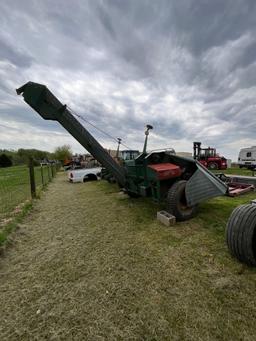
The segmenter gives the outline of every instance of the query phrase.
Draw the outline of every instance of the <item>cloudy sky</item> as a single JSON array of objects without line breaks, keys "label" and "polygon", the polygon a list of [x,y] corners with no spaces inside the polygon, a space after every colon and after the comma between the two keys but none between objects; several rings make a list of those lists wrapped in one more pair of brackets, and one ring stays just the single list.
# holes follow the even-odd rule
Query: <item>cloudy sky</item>
[{"label": "cloudy sky", "polygon": [[[229,158],[236,160],[239,148],[256,144],[256,0],[250,0],[111,0],[58,0],[52,1],[48,0],[0,0],[0,148],[35,148],[53,151],[55,147],[66,143],[70,144],[75,152],[82,152],[83,148],[61,127],[55,122],[43,120],[15,93],[15,89],[29,80],[47,85],[56,96],[78,113],[114,137],[121,137],[128,147],[142,149],[145,123],[153,124],[154,128],[149,140],[149,148],[173,147],[176,151],[192,151],[192,141],[202,141],[205,146],[216,146],[219,152]],[[115,142],[86,125],[105,147],[114,148]]]}]

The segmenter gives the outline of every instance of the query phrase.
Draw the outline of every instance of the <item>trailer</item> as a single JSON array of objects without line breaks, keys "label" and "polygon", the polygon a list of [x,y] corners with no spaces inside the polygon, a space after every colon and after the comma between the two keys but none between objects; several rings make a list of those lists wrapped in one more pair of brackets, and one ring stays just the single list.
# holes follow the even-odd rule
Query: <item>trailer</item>
[{"label": "trailer", "polygon": [[256,169],[256,146],[251,146],[253,147],[243,148],[241,149],[239,153],[238,160],[238,164],[240,168],[245,168],[253,170]]},{"label": "trailer", "polygon": [[89,132],[72,114],[67,105],[63,105],[49,90],[46,86],[38,83],[28,82],[16,90],[18,95],[22,94],[25,102],[35,110],[43,119],[57,121],[89,152],[112,174],[123,191],[132,197],[150,197],[156,202],[165,202],[167,211],[175,216],[177,221],[183,221],[194,217],[197,212],[198,204],[205,200],[218,196],[225,195],[227,191],[227,186],[219,179],[196,160],[182,157],[173,154],[165,150],[147,152],[147,144],[149,133],[153,126],[147,125],[145,132],[145,140],[143,150],[135,159],[129,160],[125,160],[122,165],[116,162]]}]

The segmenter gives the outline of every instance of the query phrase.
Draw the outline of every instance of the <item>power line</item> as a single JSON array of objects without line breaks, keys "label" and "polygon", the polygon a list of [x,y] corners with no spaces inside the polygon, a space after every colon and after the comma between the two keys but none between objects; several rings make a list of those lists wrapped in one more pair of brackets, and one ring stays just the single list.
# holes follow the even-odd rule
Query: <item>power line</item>
[{"label": "power line", "polygon": [[[72,110],[69,106],[67,106],[68,108],[72,113],[72,114],[76,116],[93,127],[99,131],[115,141],[116,142],[118,142],[118,139],[114,137],[106,132],[99,128],[95,125],[89,121],[84,117],[79,114],[78,114]],[[132,149],[123,143],[121,142],[119,143],[125,147],[125,148],[130,149]]]}]

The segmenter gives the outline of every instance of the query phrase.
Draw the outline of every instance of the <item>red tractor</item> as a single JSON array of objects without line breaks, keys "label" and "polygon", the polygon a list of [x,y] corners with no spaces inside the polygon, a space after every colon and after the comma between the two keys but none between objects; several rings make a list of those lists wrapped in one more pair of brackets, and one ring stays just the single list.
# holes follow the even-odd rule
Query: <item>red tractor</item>
[{"label": "red tractor", "polygon": [[213,170],[220,170],[227,169],[227,159],[224,157],[216,153],[216,149],[208,147],[209,148],[201,148],[201,142],[195,142],[193,143],[194,151],[194,156],[193,154],[194,159],[198,161],[207,168]]}]

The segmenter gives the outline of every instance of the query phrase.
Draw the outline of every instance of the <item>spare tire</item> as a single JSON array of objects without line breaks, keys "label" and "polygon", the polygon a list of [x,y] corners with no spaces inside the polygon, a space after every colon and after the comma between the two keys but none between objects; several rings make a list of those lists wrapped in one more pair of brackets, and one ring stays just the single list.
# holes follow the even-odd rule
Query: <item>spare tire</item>
[{"label": "spare tire", "polygon": [[226,230],[226,241],[229,249],[232,255],[242,262],[250,266],[256,266],[256,205],[252,204],[242,205],[235,208],[231,214],[227,223]]},{"label": "spare tire", "polygon": [[177,221],[183,221],[188,220],[195,216],[195,215],[197,211],[197,206],[188,206],[186,200],[185,189],[187,181],[183,180],[182,180],[175,182],[169,190],[167,196],[167,212],[168,212],[175,216]]}]

